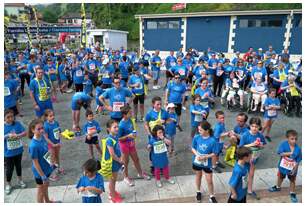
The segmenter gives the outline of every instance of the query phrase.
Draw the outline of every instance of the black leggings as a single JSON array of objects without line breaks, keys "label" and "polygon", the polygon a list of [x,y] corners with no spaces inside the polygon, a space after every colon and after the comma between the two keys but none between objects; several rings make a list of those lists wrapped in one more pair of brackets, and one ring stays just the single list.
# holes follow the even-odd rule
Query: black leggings
[{"label": "black leggings", "polygon": [[[213,92],[214,96],[221,96],[221,92],[224,80],[223,77],[223,75],[219,76],[216,75],[214,78],[213,88]],[[217,94],[217,90],[218,88],[218,92]]]},{"label": "black leggings", "polygon": [[30,84],[30,75],[27,73],[20,73],[19,75],[21,82],[21,92],[23,96],[24,94],[24,90],[25,82],[26,80],[28,87]]},{"label": "black leggings", "polygon": [[11,157],[5,157],[6,165],[6,176],[7,182],[9,182],[11,181],[15,165],[16,169],[17,176],[21,176],[22,174],[21,162],[22,158],[22,152],[21,154]]},{"label": "black leggings", "polygon": [[289,101],[289,111],[287,112],[291,113],[289,112],[294,112],[294,109],[297,114],[301,112],[301,97],[299,96],[292,96],[290,95],[292,94],[288,93],[286,94]]},{"label": "black leggings", "polygon": [[83,90],[83,84],[75,84],[75,92],[82,92]]}]

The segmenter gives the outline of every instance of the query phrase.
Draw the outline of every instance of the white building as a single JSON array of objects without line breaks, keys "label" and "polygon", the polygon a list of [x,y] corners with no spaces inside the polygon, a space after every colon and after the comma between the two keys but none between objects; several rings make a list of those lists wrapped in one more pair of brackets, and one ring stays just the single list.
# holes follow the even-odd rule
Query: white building
[{"label": "white building", "polygon": [[[69,13],[69,14],[62,16],[59,20],[58,18],[58,23],[65,24],[63,25],[68,25],[81,26],[82,22],[81,14],[79,13]],[[91,17],[90,14],[86,14],[86,27],[89,28],[93,28],[95,27],[94,22],[93,22]]]},{"label": "white building", "polygon": [[6,12],[8,16],[14,15],[15,16],[19,16],[19,14],[25,11],[25,4],[23,3],[5,3],[4,5],[5,9],[5,13]]},{"label": "white building", "polygon": [[89,45],[94,45],[97,41],[100,42],[100,45],[105,48],[119,49],[122,47],[127,48],[127,38],[128,32],[124,31],[117,30],[103,29],[93,29],[91,30],[87,30],[87,41]]}]

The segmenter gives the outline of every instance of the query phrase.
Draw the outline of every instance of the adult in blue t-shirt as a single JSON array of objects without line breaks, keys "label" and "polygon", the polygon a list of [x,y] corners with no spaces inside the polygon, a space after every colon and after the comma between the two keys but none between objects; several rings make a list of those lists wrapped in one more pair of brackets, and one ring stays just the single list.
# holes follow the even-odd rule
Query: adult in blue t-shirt
[{"label": "adult in blue t-shirt", "polygon": [[19,85],[17,80],[11,79],[8,77],[10,76],[9,71],[6,70],[5,72],[4,81],[4,109],[11,109],[13,110],[15,115],[19,114],[18,113],[17,104],[17,93],[18,85]]},{"label": "adult in blue t-shirt", "polygon": [[77,92],[72,96],[71,105],[73,121],[73,127],[72,125],[73,130],[80,131],[79,120],[80,122],[80,113],[81,107],[84,107],[85,110],[90,109],[91,97],[87,94],[84,92]]}]

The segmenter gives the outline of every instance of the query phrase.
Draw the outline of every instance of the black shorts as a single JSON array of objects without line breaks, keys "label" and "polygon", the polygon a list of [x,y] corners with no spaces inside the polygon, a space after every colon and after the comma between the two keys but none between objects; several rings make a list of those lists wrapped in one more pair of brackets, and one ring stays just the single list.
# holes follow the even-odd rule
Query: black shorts
[{"label": "black shorts", "polygon": [[203,170],[204,172],[209,174],[212,173],[212,169],[210,168],[201,167],[196,165],[192,164],[192,169],[196,171],[200,171]]},{"label": "black shorts", "polygon": [[86,136],[85,140],[85,143],[90,144],[98,144],[98,136],[93,136],[89,141]]},{"label": "black shorts", "polygon": [[137,105],[139,101],[140,104],[144,104],[145,96],[144,94],[140,95],[136,95],[135,93],[135,99],[134,97],[133,102],[136,106]]},{"label": "black shorts", "polygon": [[246,196],[245,196],[240,200],[239,201],[231,198],[231,195],[229,195],[228,203],[246,203]]},{"label": "black shorts", "polygon": [[[19,113],[16,105],[14,106],[7,109],[9,109],[13,111],[14,112],[14,116],[18,115]],[[18,105],[18,102],[17,103]]]},{"label": "black shorts", "polygon": [[75,84],[75,92],[82,92],[83,90],[83,84]]},{"label": "black shorts", "polygon": [[287,176],[290,181],[295,181],[297,173],[293,175],[288,174],[284,174],[279,171],[278,170],[278,175],[281,179],[285,179],[286,177]]},{"label": "black shorts", "polygon": [[127,83],[128,81],[128,77],[126,78],[120,78]]},{"label": "black shorts", "polygon": [[170,71],[166,70],[166,78],[173,78],[174,77],[171,73]]},{"label": "black shorts", "polygon": [[[41,178],[35,178],[36,184],[41,185],[43,184],[43,182]],[[50,178],[48,177],[52,174],[50,174],[46,175],[47,178]]]},{"label": "black shorts", "polygon": [[76,106],[76,110],[81,110],[81,106],[82,107],[86,110],[89,106],[89,102],[85,102],[85,103],[80,104],[82,105],[78,104]]},{"label": "black shorts", "polygon": [[122,118],[114,118],[112,117],[110,118],[118,122],[119,123],[120,122]]},{"label": "black shorts", "polygon": [[178,116],[181,116],[182,106],[182,105],[180,102],[179,104],[175,103],[176,108],[175,106],[175,111]]}]

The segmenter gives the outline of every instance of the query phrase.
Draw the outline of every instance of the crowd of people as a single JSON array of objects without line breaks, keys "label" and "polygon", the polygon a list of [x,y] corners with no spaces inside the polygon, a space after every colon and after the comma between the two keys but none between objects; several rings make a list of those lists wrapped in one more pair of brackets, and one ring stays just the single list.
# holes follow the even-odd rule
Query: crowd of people
[{"label": "crowd of people", "polygon": [[[202,202],[201,181],[203,174],[208,186],[209,202],[217,203],[214,193],[213,173],[221,173],[225,166],[221,161],[221,154],[229,152],[228,148],[234,148],[232,175],[229,182],[230,188],[229,202],[246,202],[247,196],[259,199],[253,187],[253,182],[256,163],[265,145],[273,140],[269,133],[281,110],[290,117],[301,117],[302,59],[295,65],[291,64],[289,51],[285,49],[282,54],[277,54],[270,45],[265,54],[261,48],[256,51],[251,47],[242,57],[237,51],[232,59],[226,58],[224,54],[213,51],[209,48],[201,54],[192,48],[185,53],[181,48],[178,52],[170,51],[170,55],[163,59],[157,50],[152,54],[145,52],[139,56],[135,53],[128,53],[123,47],[119,50],[103,49],[98,43],[91,48],[80,48],[74,51],[64,50],[59,46],[42,49],[34,48],[30,49],[5,51],[4,90],[4,137],[6,177],[5,191],[7,195],[12,192],[11,178],[16,167],[19,187],[23,188],[27,186],[22,179],[22,160],[23,148],[22,139],[26,136],[31,139],[29,150],[34,178],[37,185],[37,202],[57,202],[50,199],[48,195],[49,181],[57,181],[65,172],[60,156],[62,134],[61,123],[56,120],[56,112],[52,104],[57,104],[59,96],[71,93],[72,129],[76,136],[83,135],[89,151],[89,158],[82,166],[84,172],[77,183],[76,187],[84,202],[102,202],[101,195],[104,191],[104,179],[109,179],[109,200],[114,203],[122,202],[122,197],[116,186],[118,172],[122,171],[126,183],[130,186],[136,185],[128,172],[129,157],[131,157],[139,178],[150,180],[154,175],[157,187],[163,187],[161,173],[168,184],[176,184],[170,174],[169,157],[176,155],[175,141],[178,130],[183,132],[181,114],[189,108],[190,118],[190,136],[187,147],[192,154],[191,164],[195,175],[197,201]],[[285,134],[286,138],[277,149],[280,159],[278,165],[277,184],[269,189],[270,193],[280,191],[283,179],[288,176],[290,183],[290,197],[293,203],[298,201],[295,192],[295,181],[299,164],[302,157],[300,148],[297,144],[298,132],[289,128]],[[146,173],[141,166],[136,147],[136,138],[147,138],[148,159],[151,163],[151,174]],[[22,117],[22,101],[27,92],[30,97],[36,118],[31,121],[27,130],[16,117]],[[224,105],[224,109],[237,112],[236,120],[237,124],[232,131],[225,127],[225,113],[221,110],[211,113],[216,104]],[[150,91],[149,82],[153,81],[153,90],[161,90],[160,79],[164,74],[166,79],[163,97],[155,96],[151,99],[152,107],[145,111],[144,103]],[[107,135],[99,143],[99,134],[103,129],[95,118],[95,114],[104,114],[103,118],[109,119],[106,125]],[[148,137],[140,137],[136,129],[143,124]],[[80,114],[83,107],[85,111],[86,121],[84,125],[80,125]],[[208,121],[208,115],[215,115],[216,123],[213,127]],[[261,117],[253,117],[248,121],[248,113],[263,114],[263,122]],[[94,153],[95,147],[101,160],[97,163]],[[29,90],[25,91],[25,82]],[[94,99],[96,107],[92,109]],[[165,67],[165,73],[160,69]]]}]

